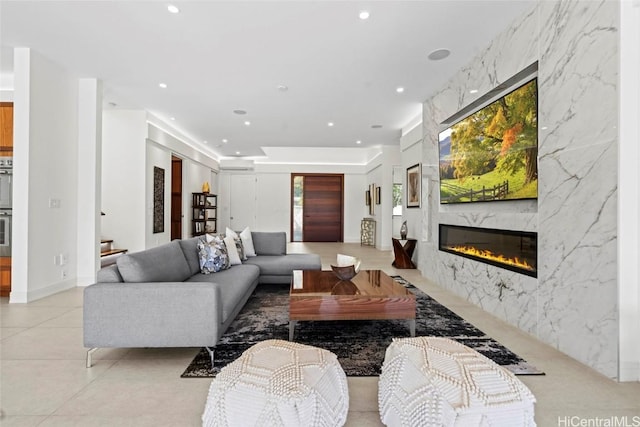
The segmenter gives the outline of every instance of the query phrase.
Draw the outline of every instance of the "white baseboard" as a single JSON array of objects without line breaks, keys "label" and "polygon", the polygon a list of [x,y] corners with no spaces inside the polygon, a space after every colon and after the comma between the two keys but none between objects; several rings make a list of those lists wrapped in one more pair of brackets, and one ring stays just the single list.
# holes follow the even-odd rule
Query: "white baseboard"
[{"label": "white baseboard", "polygon": [[55,283],[44,288],[34,290],[25,292],[19,291],[11,291],[9,303],[26,303],[34,301],[77,286],[77,281],[75,278]]},{"label": "white baseboard", "polygon": [[619,381],[622,382],[633,382],[640,381],[640,362],[626,362],[622,361],[620,364]]},{"label": "white baseboard", "polygon": [[76,286],[81,287],[85,287],[93,284],[97,282],[95,276],[91,276],[89,277],[78,277],[76,281]]}]

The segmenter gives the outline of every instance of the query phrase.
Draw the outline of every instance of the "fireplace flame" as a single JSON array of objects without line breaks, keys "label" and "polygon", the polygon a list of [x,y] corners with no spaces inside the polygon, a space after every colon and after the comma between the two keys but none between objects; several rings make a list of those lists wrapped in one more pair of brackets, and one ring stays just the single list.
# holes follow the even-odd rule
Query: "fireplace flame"
[{"label": "fireplace flame", "polygon": [[529,264],[526,260],[521,260],[516,257],[512,258],[508,258],[500,254],[496,254],[489,250],[483,250],[470,246],[465,246],[458,245],[446,247],[447,249],[453,251],[500,263],[505,264],[529,271],[535,271],[535,268]]}]

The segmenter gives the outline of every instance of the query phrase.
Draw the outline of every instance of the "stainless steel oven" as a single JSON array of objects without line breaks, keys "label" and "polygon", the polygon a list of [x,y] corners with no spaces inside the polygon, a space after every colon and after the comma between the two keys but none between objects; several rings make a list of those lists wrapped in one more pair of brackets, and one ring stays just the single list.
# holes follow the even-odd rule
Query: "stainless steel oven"
[{"label": "stainless steel oven", "polygon": [[12,189],[13,167],[13,157],[0,157],[0,209],[12,209]]},{"label": "stainless steel oven", "polygon": [[8,257],[12,256],[11,251],[12,215],[11,209],[0,209],[0,257]]}]

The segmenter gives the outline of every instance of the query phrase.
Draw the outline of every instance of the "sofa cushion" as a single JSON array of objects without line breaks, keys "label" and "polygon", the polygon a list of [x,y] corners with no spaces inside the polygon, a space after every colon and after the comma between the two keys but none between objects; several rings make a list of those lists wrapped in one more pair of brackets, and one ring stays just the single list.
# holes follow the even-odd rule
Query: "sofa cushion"
[{"label": "sofa cushion", "polygon": [[252,292],[260,274],[260,269],[253,265],[236,265],[226,270],[222,270],[214,274],[203,274],[199,273],[187,279],[186,282],[204,282],[217,283],[220,288],[223,307],[222,319],[224,323],[240,302],[247,292]]},{"label": "sofa cushion", "polygon": [[216,273],[222,270],[228,269],[230,265],[230,261],[224,241],[216,236],[210,240],[207,238],[200,238],[197,243],[198,254],[199,258],[200,272],[204,274]]},{"label": "sofa cushion", "polygon": [[198,254],[197,243],[200,237],[187,238],[189,239],[178,240],[179,245],[181,247],[190,269],[191,275],[195,274],[200,273],[199,257]]},{"label": "sofa cushion", "polygon": [[191,276],[189,265],[177,240],[169,243],[142,251],[123,255],[119,257],[116,262],[120,273],[125,282],[172,282],[183,281]]},{"label": "sofa cushion", "polygon": [[117,265],[113,264],[100,269],[97,273],[97,283],[116,283],[123,282],[123,279],[118,269]]},{"label": "sofa cushion", "polygon": [[256,255],[286,255],[286,232],[251,232],[254,247]]},{"label": "sofa cushion", "polygon": [[242,264],[242,260],[236,245],[236,239],[231,236],[228,236],[223,239],[225,244],[229,260],[231,265],[237,265]]},{"label": "sofa cushion", "polygon": [[255,265],[259,267],[261,276],[292,276],[292,270],[321,270],[321,261],[319,255],[315,254],[289,254],[287,255],[279,255],[275,256],[263,255],[249,258],[245,263]]},{"label": "sofa cushion", "polygon": [[246,257],[256,256],[254,245],[252,237],[252,233],[247,226],[240,234],[240,239],[241,239]]}]

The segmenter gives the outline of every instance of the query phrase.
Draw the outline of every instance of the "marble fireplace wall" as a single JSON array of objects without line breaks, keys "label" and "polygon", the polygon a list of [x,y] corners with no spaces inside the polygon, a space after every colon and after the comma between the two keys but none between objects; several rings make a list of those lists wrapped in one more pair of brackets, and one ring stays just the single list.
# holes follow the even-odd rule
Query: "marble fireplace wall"
[{"label": "marble fireplace wall", "polygon": [[[527,14],[515,22],[423,105],[423,228],[418,261],[423,275],[488,311],[612,378],[616,378],[618,370],[618,338],[616,247],[618,80],[618,5],[613,1],[587,2],[575,1],[541,1]],[[444,120],[536,61],[538,65],[539,175],[538,200],[439,205],[438,133]],[[439,223],[538,232],[538,279],[439,251],[437,231]],[[469,89],[478,89],[478,94],[470,94]]]}]

